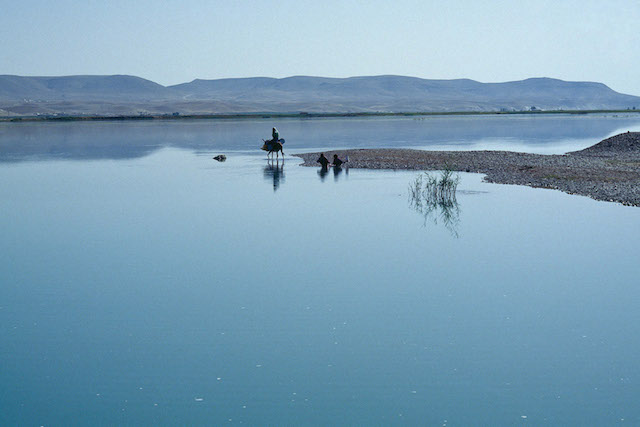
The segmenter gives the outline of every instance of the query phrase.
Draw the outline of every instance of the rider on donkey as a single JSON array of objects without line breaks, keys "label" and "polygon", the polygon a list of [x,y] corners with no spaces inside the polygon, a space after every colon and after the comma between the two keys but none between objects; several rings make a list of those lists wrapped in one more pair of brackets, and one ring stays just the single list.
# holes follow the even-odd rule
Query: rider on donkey
[{"label": "rider on donkey", "polygon": [[268,152],[268,155],[276,152],[276,156],[281,151],[284,160],[284,153],[282,147],[285,141],[284,139],[280,139],[279,131],[274,127],[272,129],[272,140],[263,140],[264,142],[262,149],[263,150]]},{"label": "rider on donkey", "polygon": [[278,130],[274,127],[272,129],[272,139],[270,140],[265,141],[268,151],[272,151],[274,147],[275,143],[279,141],[279,134]]}]

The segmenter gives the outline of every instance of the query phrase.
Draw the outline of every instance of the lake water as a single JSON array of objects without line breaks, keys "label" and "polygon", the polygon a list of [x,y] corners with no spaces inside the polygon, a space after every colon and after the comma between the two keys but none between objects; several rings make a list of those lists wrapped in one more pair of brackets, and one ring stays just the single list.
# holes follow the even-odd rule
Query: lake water
[{"label": "lake water", "polygon": [[[593,115],[585,116],[503,116],[351,119],[0,124],[0,425],[108,425],[607,425],[640,423],[640,385],[639,284],[640,210],[549,190],[482,183],[481,175],[461,174],[457,211],[448,223],[437,210],[425,216],[411,208],[407,189],[417,172],[348,170],[321,175],[317,168],[303,168],[291,153],[339,147],[402,147],[462,149],[507,149],[554,154],[586,147],[618,132],[640,129],[640,115]],[[275,124],[287,141],[285,162],[269,163],[257,148]],[[229,158],[222,164],[211,156],[223,153]]]}]

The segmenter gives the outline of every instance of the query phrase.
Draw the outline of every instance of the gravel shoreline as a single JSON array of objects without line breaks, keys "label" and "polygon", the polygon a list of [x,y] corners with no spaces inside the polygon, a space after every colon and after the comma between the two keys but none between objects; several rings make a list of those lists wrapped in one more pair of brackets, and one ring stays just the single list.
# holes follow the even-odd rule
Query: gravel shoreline
[{"label": "gravel shoreline", "polygon": [[[349,158],[349,168],[407,170],[441,170],[447,168],[455,171],[481,173],[485,175],[485,181],[493,183],[523,185],[539,188],[557,189],[567,193],[587,196],[597,200],[615,202],[631,206],[640,206],[640,132],[628,132],[614,136],[586,149],[561,155],[547,155],[520,153],[505,151],[429,151],[409,149],[364,149],[328,151],[324,153],[329,160],[336,154],[342,159]],[[303,166],[319,166],[316,162],[320,153],[304,153],[293,155],[304,159]]]}]

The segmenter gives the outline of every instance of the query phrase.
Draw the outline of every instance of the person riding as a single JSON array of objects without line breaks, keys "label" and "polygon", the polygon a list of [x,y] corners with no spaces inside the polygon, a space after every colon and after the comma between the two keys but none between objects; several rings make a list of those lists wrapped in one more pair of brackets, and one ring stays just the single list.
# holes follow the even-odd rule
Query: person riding
[{"label": "person riding", "polygon": [[336,167],[340,167],[344,162],[340,159],[338,158],[337,154],[334,154],[333,159],[333,165]]},{"label": "person riding", "polygon": [[272,129],[272,139],[268,140],[263,140],[265,145],[264,144],[263,150],[272,151],[275,147],[275,143],[279,142],[280,139],[278,130],[274,127]]}]

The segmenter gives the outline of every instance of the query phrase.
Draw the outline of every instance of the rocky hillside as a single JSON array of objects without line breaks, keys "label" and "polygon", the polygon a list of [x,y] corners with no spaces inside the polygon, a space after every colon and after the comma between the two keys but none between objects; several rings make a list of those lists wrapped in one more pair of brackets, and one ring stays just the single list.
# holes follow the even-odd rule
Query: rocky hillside
[{"label": "rocky hillside", "polygon": [[626,109],[640,109],[640,97],[617,93],[602,83],[586,82],[570,82],[547,78],[535,78],[519,81],[500,83],[482,83],[467,79],[445,80],[432,80],[401,76],[381,76],[333,78],[298,76],[279,79],[271,78],[251,78],[202,80],[166,87],[138,77],[125,75],[95,76],[31,77],[0,75],[0,115],[70,114],[75,115],[166,114],[176,113],[189,114],[277,112],[284,113],[310,112],[321,113],[394,112],[508,111]]}]

